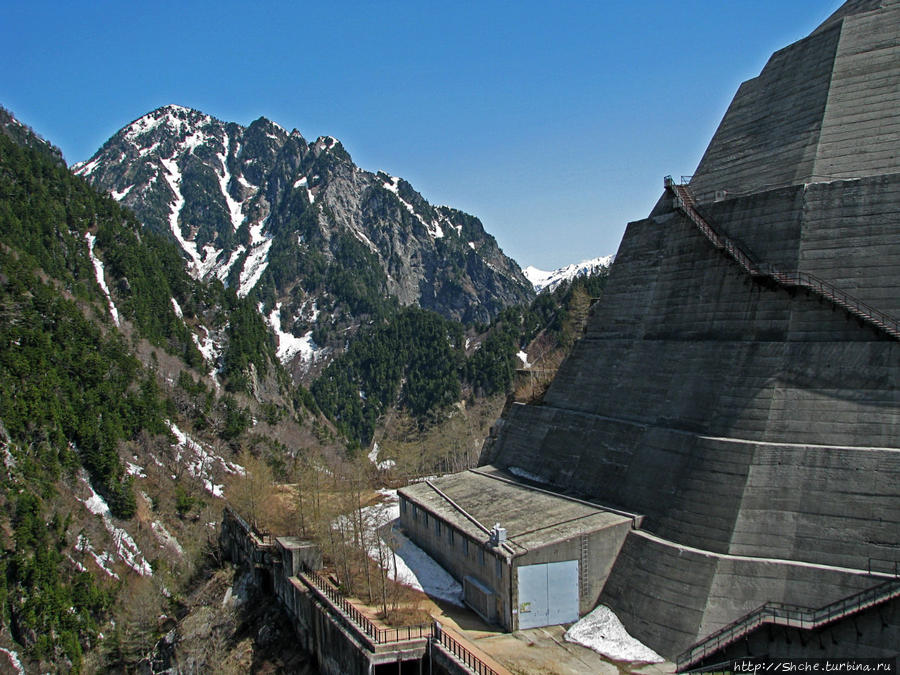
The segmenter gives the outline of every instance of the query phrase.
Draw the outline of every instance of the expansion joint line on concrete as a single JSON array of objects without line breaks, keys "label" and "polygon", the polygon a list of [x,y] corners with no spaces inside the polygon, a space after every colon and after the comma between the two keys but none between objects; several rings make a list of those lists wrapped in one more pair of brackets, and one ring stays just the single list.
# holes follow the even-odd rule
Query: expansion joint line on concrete
[{"label": "expansion joint line on concrete", "polygon": [[717,249],[724,252],[752,277],[767,279],[779,286],[787,289],[802,288],[815,294],[894,339],[900,340],[900,321],[893,317],[865,303],[826,281],[806,272],[782,272],[769,263],[758,263],[750,253],[725,236],[719,233],[695,208],[696,201],[688,185],[676,183],[671,176],[665,176],[663,187],[673,195],[675,208],[689,219],[712,244]]},{"label": "expansion joint line on concrete", "polygon": [[635,536],[639,536],[664,546],[679,550],[724,560],[757,562],[774,564],[795,567],[810,568],[891,580],[896,578],[895,574],[864,569],[845,567],[788,559],[752,556],[717,552],[699,548],[669,540],[642,529],[636,529],[632,531]]},{"label": "expansion joint line on concrete", "polygon": [[681,672],[740,639],[765,624],[777,625],[805,630],[814,630],[828,624],[900,597],[900,581],[892,580],[816,609],[807,608],[779,603],[767,603],[700,641],[684,652],[677,658],[677,670]]}]

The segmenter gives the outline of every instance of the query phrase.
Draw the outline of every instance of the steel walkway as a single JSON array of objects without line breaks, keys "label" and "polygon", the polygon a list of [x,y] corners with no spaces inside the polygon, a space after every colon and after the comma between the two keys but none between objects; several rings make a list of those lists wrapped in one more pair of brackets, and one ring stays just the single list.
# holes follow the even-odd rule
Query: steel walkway
[{"label": "steel walkway", "polygon": [[779,603],[767,603],[750,613],[710,635],[681,654],[677,659],[677,671],[682,672],[762,626],[768,624],[812,630],[886,602],[900,596],[900,580],[891,580],[817,609],[812,609]]},{"label": "steel walkway", "polygon": [[689,219],[712,244],[732,259],[751,277],[770,281],[776,285],[787,289],[802,288],[818,296],[843,309],[853,316],[896,340],[900,340],[900,321],[852,296],[824,280],[806,272],[783,272],[770,264],[757,262],[751,254],[726,236],[718,232],[695,208],[695,200],[688,185],[683,183],[679,184],[670,176],[665,176],[663,187],[673,195],[675,208]]}]

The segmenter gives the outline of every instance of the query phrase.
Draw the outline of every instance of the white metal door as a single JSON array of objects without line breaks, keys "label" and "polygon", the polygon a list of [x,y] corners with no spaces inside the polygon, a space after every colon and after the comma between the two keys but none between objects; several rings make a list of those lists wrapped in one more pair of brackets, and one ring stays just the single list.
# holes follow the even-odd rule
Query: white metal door
[{"label": "white metal door", "polygon": [[578,619],[579,590],[578,585],[578,560],[565,561],[524,566],[518,568],[518,606],[519,628],[521,629],[572,622]]}]

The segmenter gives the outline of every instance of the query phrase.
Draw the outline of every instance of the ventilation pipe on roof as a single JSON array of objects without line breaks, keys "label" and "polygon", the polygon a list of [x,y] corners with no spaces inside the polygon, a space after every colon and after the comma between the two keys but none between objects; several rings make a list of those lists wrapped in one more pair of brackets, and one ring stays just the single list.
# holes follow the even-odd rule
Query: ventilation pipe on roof
[{"label": "ventilation pipe on roof", "polygon": [[498,523],[496,523],[491,531],[491,538],[490,536],[491,545],[495,546],[499,546],[506,542],[507,538],[507,530]]}]

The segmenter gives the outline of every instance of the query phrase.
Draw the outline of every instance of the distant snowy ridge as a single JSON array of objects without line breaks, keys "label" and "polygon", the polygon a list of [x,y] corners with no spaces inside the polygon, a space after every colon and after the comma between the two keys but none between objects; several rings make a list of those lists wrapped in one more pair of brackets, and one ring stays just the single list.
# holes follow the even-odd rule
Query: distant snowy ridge
[{"label": "distant snowy ridge", "polygon": [[532,283],[536,293],[551,292],[563,282],[572,280],[577,277],[591,275],[603,268],[609,267],[614,259],[614,254],[595,258],[566,266],[553,271],[545,271],[532,266],[526,267],[523,272],[528,281]]}]

